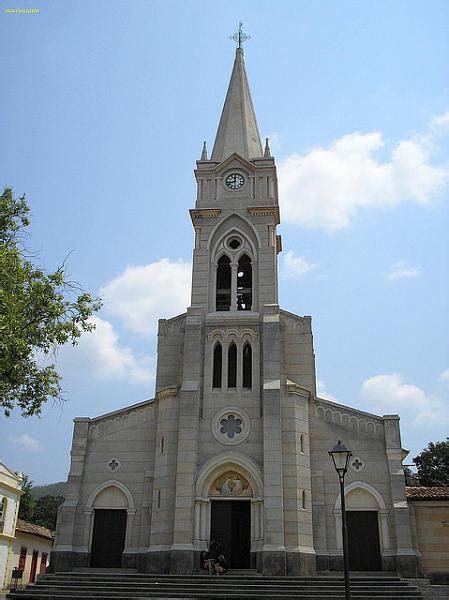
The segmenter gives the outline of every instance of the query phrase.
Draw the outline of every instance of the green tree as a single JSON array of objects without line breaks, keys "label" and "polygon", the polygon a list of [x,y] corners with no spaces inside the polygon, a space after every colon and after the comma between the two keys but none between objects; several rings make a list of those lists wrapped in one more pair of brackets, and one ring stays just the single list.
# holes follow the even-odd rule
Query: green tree
[{"label": "green tree", "polygon": [[434,443],[430,442],[426,448],[417,456],[413,460],[417,468],[417,477],[420,485],[425,486],[449,486],[449,440]]},{"label": "green tree", "polygon": [[62,400],[61,378],[52,363],[43,365],[42,356],[51,362],[58,348],[69,342],[76,345],[82,333],[92,331],[95,327],[90,320],[91,315],[100,308],[101,302],[82,290],[79,285],[67,278],[63,265],[54,272],[49,273],[42,267],[34,264],[23,244],[26,230],[30,223],[28,216],[29,209],[24,196],[16,200],[11,189],[6,188],[0,198],[0,406],[7,417],[16,406],[25,417],[40,414],[42,405],[50,398]]},{"label": "green tree", "polygon": [[406,486],[419,486],[420,484],[417,475],[413,472],[409,466],[404,466],[404,470],[405,482]]},{"label": "green tree", "polygon": [[29,479],[28,475],[24,475],[21,487],[23,493],[20,499],[20,501],[18,517],[28,522],[32,522],[36,503],[36,499],[32,496],[31,491],[33,486],[33,482]]},{"label": "green tree", "polygon": [[58,509],[64,500],[64,496],[58,495],[59,496],[45,495],[35,500],[36,504],[35,503],[34,513],[32,518],[32,522],[37,525],[41,525],[53,530],[56,528],[56,522]]}]

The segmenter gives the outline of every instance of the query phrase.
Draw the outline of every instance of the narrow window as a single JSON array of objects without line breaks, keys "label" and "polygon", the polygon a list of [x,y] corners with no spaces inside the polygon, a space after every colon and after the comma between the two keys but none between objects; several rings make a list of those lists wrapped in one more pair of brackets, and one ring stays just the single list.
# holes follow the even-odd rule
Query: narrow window
[{"label": "narrow window", "polygon": [[164,453],[164,437],[162,434],[160,441],[160,452],[161,454]]},{"label": "narrow window", "polygon": [[27,547],[21,547],[19,561],[18,568],[23,571],[25,568],[26,559],[27,555]]},{"label": "narrow window", "polygon": [[249,343],[246,343],[243,349],[243,387],[249,389],[252,387],[252,349]]},{"label": "narrow window", "polygon": [[228,388],[236,388],[237,370],[237,348],[234,342],[230,344],[228,351]]},{"label": "narrow window", "polygon": [[300,453],[303,454],[304,454],[304,437],[302,433],[300,436]]},{"label": "narrow window", "polygon": [[216,296],[216,311],[229,311],[231,304],[231,274],[230,259],[225,255],[219,259],[217,269]]},{"label": "narrow window", "polygon": [[157,495],[157,508],[160,509],[161,507],[161,492],[162,491],[158,490]]},{"label": "narrow window", "polygon": [[213,388],[221,388],[222,374],[222,345],[218,342],[214,348],[213,359]]},{"label": "narrow window", "polygon": [[0,533],[3,533],[4,529],[4,524],[6,517],[7,498],[3,498],[0,503]]},{"label": "narrow window", "polygon": [[305,491],[302,491],[302,509],[306,509],[306,496]]},{"label": "narrow window", "polygon": [[237,310],[251,310],[252,300],[252,273],[251,260],[247,255],[243,255],[238,261],[237,284]]}]

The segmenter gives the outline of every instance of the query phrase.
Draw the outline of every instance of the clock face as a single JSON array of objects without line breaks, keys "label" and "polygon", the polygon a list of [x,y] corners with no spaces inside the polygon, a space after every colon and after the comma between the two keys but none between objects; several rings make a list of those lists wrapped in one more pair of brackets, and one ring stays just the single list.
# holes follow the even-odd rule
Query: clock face
[{"label": "clock face", "polygon": [[226,177],[225,182],[226,186],[230,189],[235,190],[240,189],[244,184],[244,177],[241,175],[236,173],[232,173]]}]

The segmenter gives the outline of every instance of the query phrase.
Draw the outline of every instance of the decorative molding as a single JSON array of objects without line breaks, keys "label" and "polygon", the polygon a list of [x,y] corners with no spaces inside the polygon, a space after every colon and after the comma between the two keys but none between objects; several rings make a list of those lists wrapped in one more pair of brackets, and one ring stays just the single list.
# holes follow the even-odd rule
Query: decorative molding
[{"label": "decorative molding", "polygon": [[280,215],[278,206],[267,206],[265,207],[248,207],[247,210],[251,216],[273,216],[276,224],[280,224]]},{"label": "decorative molding", "polygon": [[209,208],[207,209],[190,209],[190,214],[193,224],[196,219],[204,219],[217,218],[221,214],[222,210],[219,208]]},{"label": "decorative molding", "polygon": [[358,416],[356,412],[351,412],[344,407],[337,409],[326,404],[321,404],[317,398],[317,403],[315,407],[315,416],[320,419],[334,423],[339,426],[370,436],[379,437],[383,437],[384,433],[384,429],[382,424],[376,421],[374,416],[370,418],[369,416]]},{"label": "decorative molding", "polygon": [[361,472],[365,470],[366,465],[364,460],[358,456],[353,455],[350,459],[349,464],[350,469],[356,473]]},{"label": "decorative molding", "polygon": [[276,235],[276,253],[279,254],[282,250],[282,240],[281,235]]},{"label": "decorative molding", "polygon": [[311,321],[310,317],[305,316],[303,317],[292,314],[282,310],[280,312],[280,319],[281,327],[287,330],[298,332],[302,334],[306,334],[311,333]]},{"label": "decorative molding", "polygon": [[234,340],[236,341],[240,340],[245,341],[253,341],[257,339],[258,333],[254,330],[249,328],[239,329],[219,329],[215,328],[207,332],[207,338],[209,341],[218,340],[222,342]]},{"label": "decorative molding", "polygon": [[176,396],[178,392],[178,390],[177,386],[169,386],[159,390],[156,392],[156,396],[157,400],[161,400],[170,397]]},{"label": "decorative molding", "polygon": [[155,409],[154,405],[136,409],[119,416],[104,419],[90,426],[89,437],[91,440],[110,435],[124,429],[135,427],[142,423],[153,421],[155,416]]}]

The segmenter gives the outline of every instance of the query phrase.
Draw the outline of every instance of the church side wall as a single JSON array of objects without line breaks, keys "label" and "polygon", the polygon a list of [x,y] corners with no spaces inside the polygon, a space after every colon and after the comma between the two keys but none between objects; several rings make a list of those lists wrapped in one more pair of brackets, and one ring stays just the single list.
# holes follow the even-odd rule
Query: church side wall
[{"label": "church side wall", "polygon": [[95,497],[103,488],[116,487],[124,489],[129,496],[127,508],[127,526],[124,561],[128,565],[135,564],[134,556],[139,553],[139,547],[142,542],[141,527],[146,521],[151,504],[147,495],[153,473],[156,430],[156,402],[92,420],[84,419],[76,421],[72,449],[72,462],[65,502],[60,509],[57,528],[55,548],[52,554],[52,568],[56,570],[69,569],[75,566],[89,566],[95,507]]},{"label": "church side wall", "polygon": [[[405,498],[404,481],[400,490],[400,481],[392,478],[403,477],[401,465],[399,474],[396,463],[393,468],[388,456],[391,451],[391,436],[385,434],[385,423],[389,423],[388,417],[380,418],[339,405],[318,400],[311,405],[310,429],[314,536],[318,571],[340,570],[342,565],[341,512],[339,505],[339,481],[327,451],[339,440],[353,452],[345,479],[345,489],[362,489],[371,497],[377,508],[382,568],[386,570],[397,570],[405,576],[416,576],[416,556],[410,545],[404,549],[404,539],[411,535],[410,524],[402,521],[402,507],[400,494]],[[400,454],[400,439],[394,441]],[[408,554],[408,560],[402,561],[403,554]],[[364,510],[362,505],[354,510]],[[373,510],[371,505],[366,509]]]}]

